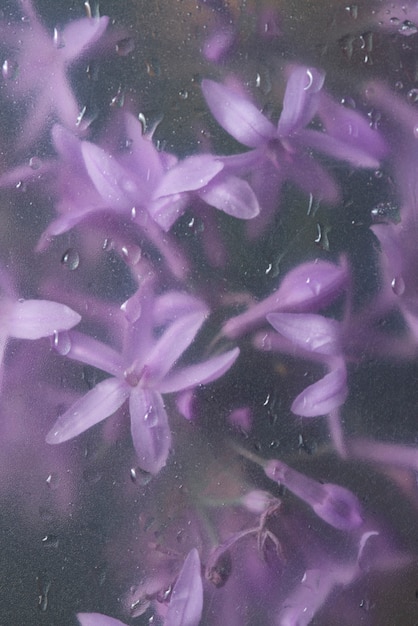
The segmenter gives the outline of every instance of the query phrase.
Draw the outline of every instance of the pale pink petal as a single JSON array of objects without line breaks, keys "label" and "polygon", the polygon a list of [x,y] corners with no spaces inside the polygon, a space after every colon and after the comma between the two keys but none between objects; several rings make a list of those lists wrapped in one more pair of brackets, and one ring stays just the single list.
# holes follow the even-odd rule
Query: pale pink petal
[{"label": "pale pink petal", "polygon": [[127,626],[118,620],[99,613],[78,613],[77,618],[79,621],[81,626]]},{"label": "pale pink petal", "polygon": [[201,618],[203,606],[203,588],[201,576],[201,565],[199,555],[197,549],[193,548],[188,554],[183,565],[173,589],[166,617],[164,622],[164,626],[198,626]]},{"label": "pale pink petal", "polygon": [[171,435],[166,411],[160,393],[147,389],[137,387],[132,390],[129,403],[131,420],[131,435],[141,469],[152,474],[157,474],[165,466],[171,445]]},{"label": "pale pink petal", "polygon": [[221,355],[216,356],[201,363],[184,368],[173,374],[168,376],[160,383],[159,388],[162,393],[170,393],[179,391],[199,385],[207,384],[219,378],[232,367],[239,354],[239,349],[236,348]]},{"label": "pale pink petal", "polygon": [[26,300],[13,303],[8,312],[8,327],[10,336],[21,339],[36,339],[53,335],[57,331],[69,330],[80,322],[81,316],[70,308],[63,304],[44,300]]},{"label": "pale pink petal", "polygon": [[306,388],[294,401],[291,408],[292,412],[303,417],[314,417],[324,415],[337,408],[344,403],[348,394],[346,369],[342,366],[333,370],[321,379],[315,383]]},{"label": "pale pink petal", "polygon": [[223,128],[239,142],[249,147],[257,147],[276,137],[276,130],[274,126],[257,108],[249,99],[231,88],[210,80],[204,79],[201,85],[204,97],[214,117]]},{"label": "pale pink petal", "polygon": [[217,176],[203,189],[198,194],[201,199],[208,204],[234,217],[247,220],[256,217],[260,211],[258,200],[249,184],[237,177],[221,173]]},{"label": "pale pink petal", "polygon": [[47,443],[56,444],[66,441],[78,435],[106,418],[116,412],[129,396],[131,390],[126,383],[116,378],[110,378],[101,382],[85,395],[77,401],[62,415],[58,418],[53,427],[46,436]]},{"label": "pale pink petal", "polygon": [[271,313],[267,316],[267,320],[278,332],[289,340],[295,345],[307,351],[330,356],[339,354],[341,350],[339,340],[340,326],[337,321],[314,314]]},{"label": "pale pink petal", "polygon": [[302,66],[298,66],[293,69],[289,77],[286,88],[283,104],[283,110],[278,125],[278,133],[280,137],[286,137],[306,126],[312,119],[316,112],[319,102],[319,94],[325,79],[325,73],[314,68]]},{"label": "pale pink petal", "polygon": [[224,165],[222,161],[209,154],[203,154],[189,157],[177,164],[166,173],[155,191],[154,195],[154,199],[197,190],[204,187],[223,169]]}]

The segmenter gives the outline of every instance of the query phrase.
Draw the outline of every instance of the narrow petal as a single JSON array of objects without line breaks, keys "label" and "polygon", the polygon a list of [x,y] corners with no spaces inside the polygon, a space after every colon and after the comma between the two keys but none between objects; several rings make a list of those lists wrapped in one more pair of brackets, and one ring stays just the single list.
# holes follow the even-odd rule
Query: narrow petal
[{"label": "narrow petal", "polygon": [[312,130],[304,130],[298,138],[303,144],[314,150],[341,161],[347,162],[355,167],[364,168],[377,168],[379,165],[379,160],[365,147],[353,141],[349,142],[339,138],[333,137],[324,132],[320,132]]},{"label": "narrow petal", "polygon": [[339,340],[340,324],[336,321],[319,315],[311,314],[272,313],[267,316],[268,322],[281,334],[289,340],[295,345],[307,351],[330,356],[339,354],[341,350]]},{"label": "narrow petal", "polygon": [[189,157],[181,161],[167,172],[158,186],[154,194],[155,199],[161,197],[183,193],[200,189],[204,187],[223,169],[224,165],[222,161],[209,154],[203,154]]},{"label": "narrow petal", "polygon": [[137,388],[133,389],[130,399],[131,433],[133,442],[141,469],[152,474],[157,474],[165,466],[171,445],[171,435],[167,415],[161,395],[153,390]]},{"label": "narrow petal", "polygon": [[239,354],[239,349],[236,348],[221,355],[216,356],[201,363],[184,368],[164,379],[159,386],[161,393],[171,393],[211,382],[219,378],[232,367]]},{"label": "narrow petal", "polygon": [[278,125],[278,132],[280,137],[286,137],[306,126],[311,121],[315,114],[319,103],[319,93],[324,83],[325,77],[325,72],[314,68],[302,66],[298,66],[292,70],[286,86],[282,113]]},{"label": "narrow petal", "polygon": [[80,434],[114,413],[124,402],[129,397],[130,389],[124,382],[116,378],[110,378],[103,381],[97,385],[90,391],[76,402],[62,415],[58,419],[47,435],[46,439],[47,443],[56,444],[66,441]]},{"label": "narrow petal", "polygon": [[147,358],[145,365],[145,370],[143,378],[150,384],[163,378],[179,358],[191,344],[201,327],[207,315],[207,311],[198,311],[180,318],[171,324],[157,342]]},{"label": "narrow petal", "polygon": [[247,220],[256,217],[260,211],[258,200],[249,184],[237,177],[229,175],[222,175],[222,173],[217,176],[203,189],[199,193],[200,198],[210,205],[234,217]]},{"label": "narrow petal", "polygon": [[197,549],[193,548],[188,554],[183,565],[173,589],[165,621],[163,626],[198,626],[201,618],[203,605],[203,587],[201,577],[201,565],[199,555]]},{"label": "narrow petal", "polygon": [[345,367],[342,366],[333,370],[321,379],[315,383],[306,388],[294,401],[291,408],[292,412],[303,417],[314,417],[324,415],[337,408],[345,402],[348,392]]},{"label": "narrow petal", "polygon": [[64,29],[62,35],[62,48],[60,48],[68,63],[74,60],[82,55],[93,45],[100,39],[106,30],[110,19],[106,15],[99,18],[84,18],[70,22]]},{"label": "narrow petal", "polygon": [[80,322],[81,316],[77,313],[65,305],[59,303],[43,300],[27,300],[15,302],[10,308],[8,319],[8,326],[10,336],[21,339],[36,339],[53,335],[57,331],[69,330]]},{"label": "narrow petal", "polygon": [[245,146],[256,148],[274,138],[276,134],[276,130],[274,126],[257,108],[250,100],[238,92],[219,83],[206,79],[202,81],[202,91],[208,105],[213,115],[220,125],[233,137]]},{"label": "narrow petal", "polygon": [[118,620],[99,613],[78,613],[77,618],[79,621],[81,626],[127,626]]},{"label": "narrow petal", "polygon": [[69,350],[65,352],[65,356],[99,369],[108,373],[114,376],[122,373],[123,365],[120,354],[105,344],[79,332],[74,331],[69,334]]},{"label": "narrow petal", "polygon": [[131,209],[131,204],[135,202],[139,192],[136,184],[131,176],[116,160],[112,155],[108,154],[101,148],[92,143],[85,141],[82,145],[82,152],[86,169],[93,183],[100,195],[110,208],[119,209]]}]

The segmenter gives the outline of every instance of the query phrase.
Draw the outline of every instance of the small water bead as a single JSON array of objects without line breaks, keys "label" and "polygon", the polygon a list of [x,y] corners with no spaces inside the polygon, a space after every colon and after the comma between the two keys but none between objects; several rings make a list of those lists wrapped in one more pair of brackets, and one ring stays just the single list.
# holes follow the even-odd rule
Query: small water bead
[{"label": "small water bead", "polygon": [[404,294],[405,290],[405,283],[402,277],[403,276],[398,276],[392,279],[391,286],[393,293],[398,296],[402,296]]},{"label": "small water bead", "polygon": [[61,259],[61,262],[64,267],[69,270],[72,271],[76,270],[79,266],[80,260],[79,254],[76,249],[72,248],[68,248],[64,253]]},{"label": "small water bead", "polygon": [[406,36],[410,36],[415,34],[418,32],[418,28],[415,23],[409,20],[404,20],[398,30],[399,33]]},{"label": "small water bead", "polygon": [[5,80],[13,80],[17,77],[18,71],[18,64],[14,61],[10,59],[7,59],[3,62],[2,67],[2,75]]},{"label": "small water bead", "polygon": [[46,534],[42,539],[42,544],[44,548],[49,549],[57,549],[59,546],[59,538],[57,535],[51,534]]},{"label": "small water bead", "polygon": [[130,477],[133,483],[137,484],[141,486],[145,486],[149,484],[152,479],[152,474],[143,470],[139,467],[130,469]]},{"label": "small water bead", "polygon": [[134,39],[131,37],[126,37],[117,42],[116,46],[115,47],[116,53],[120,56],[126,56],[134,51],[135,47]]},{"label": "small water bead", "polygon": [[55,27],[54,30],[53,37],[53,41],[54,45],[57,49],[61,49],[65,47],[65,41],[64,41],[62,32],[59,28]]},{"label": "small water bead", "polygon": [[53,472],[48,475],[46,482],[48,486],[51,490],[56,490],[59,486],[61,481],[59,476],[57,473]]},{"label": "small water bead", "polygon": [[70,352],[71,348],[71,341],[69,333],[66,331],[59,332],[55,331],[53,337],[53,345],[55,349],[60,355],[65,356]]},{"label": "small water bead", "polygon": [[416,104],[418,101],[418,88],[412,88],[412,89],[408,91],[407,96],[408,101],[412,104]]},{"label": "small water bead", "polygon": [[41,166],[42,162],[40,158],[35,156],[30,158],[29,163],[30,168],[34,170],[38,170]]}]

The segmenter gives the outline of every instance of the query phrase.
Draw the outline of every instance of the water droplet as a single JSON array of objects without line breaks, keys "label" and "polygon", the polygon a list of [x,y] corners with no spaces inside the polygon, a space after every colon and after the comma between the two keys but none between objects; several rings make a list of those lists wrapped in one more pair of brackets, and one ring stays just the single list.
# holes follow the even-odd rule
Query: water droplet
[{"label": "water droplet", "polygon": [[71,348],[71,341],[69,333],[66,331],[59,332],[55,331],[53,337],[53,345],[55,349],[60,355],[65,356],[70,352]]},{"label": "water droplet", "polygon": [[60,478],[58,474],[53,472],[48,475],[46,482],[48,486],[51,490],[56,490],[59,486],[60,482]]},{"label": "water droplet", "polygon": [[306,85],[305,87],[304,85],[304,90],[307,91],[310,89],[313,83],[313,75],[311,70],[307,68],[306,73],[308,81]]},{"label": "water droplet", "polygon": [[91,485],[98,483],[101,479],[103,474],[102,473],[98,468],[94,467],[88,467],[90,468],[86,468],[83,472],[83,478],[85,482]]},{"label": "water droplet", "polygon": [[418,101],[418,88],[414,88],[410,90],[409,90],[407,94],[407,98],[410,103],[412,104],[416,104]]},{"label": "water droplet", "polygon": [[40,167],[42,163],[41,159],[38,157],[31,157],[29,161],[29,165],[31,169],[36,170],[38,170]]},{"label": "water droplet", "polygon": [[142,308],[134,299],[130,298],[121,305],[121,309],[125,315],[126,319],[131,323],[135,323],[139,318],[141,316],[141,312]]},{"label": "water droplet", "polygon": [[142,257],[142,252],[140,247],[135,245],[126,245],[121,248],[122,255],[125,261],[128,264],[132,267],[136,265]]},{"label": "water droplet", "polygon": [[113,242],[111,238],[106,238],[103,243],[102,250],[108,252],[112,250],[113,250]]},{"label": "water droplet", "polygon": [[402,81],[398,80],[399,81],[396,81],[394,86],[395,88],[395,90],[400,91],[402,90],[404,86]]},{"label": "water droplet", "polygon": [[54,46],[58,49],[64,48],[65,46],[65,40],[64,42],[62,31],[57,27],[55,27],[54,30],[53,36],[53,40]]},{"label": "water droplet", "polygon": [[152,479],[152,474],[143,470],[139,467],[130,469],[130,477],[133,483],[137,484],[141,486],[147,486]]},{"label": "water droplet", "polygon": [[80,258],[77,250],[73,248],[68,248],[64,253],[61,259],[61,262],[68,270],[72,271],[76,270],[79,266]]},{"label": "water droplet", "polygon": [[399,33],[404,35],[406,36],[410,36],[415,34],[418,32],[418,28],[417,27],[412,21],[408,20],[404,20],[398,30]]},{"label": "water droplet", "polygon": [[371,211],[371,215],[373,223],[378,224],[378,223],[387,224],[391,223],[396,224],[400,223],[401,219],[399,206],[391,202],[381,202],[374,207]]},{"label": "water droplet", "polygon": [[131,37],[127,37],[117,42],[115,49],[116,49],[116,53],[120,56],[126,56],[131,53],[132,53],[135,48],[135,46],[134,39]]},{"label": "water droplet", "polygon": [[125,98],[125,93],[121,85],[120,85],[116,93],[112,98],[110,102],[110,106],[113,107],[118,107],[120,108],[124,106]]},{"label": "water droplet", "polygon": [[57,549],[59,545],[59,539],[57,535],[50,534],[46,534],[42,539],[42,546],[48,549]]},{"label": "water droplet", "polygon": [[354,19],[357,19],[358,15],[358,6],[354,4],[355,5],[350,5],[345,7],[346,12]]},{"label": "water droplet", "polygon": [[46,612],[48,605],[48,594],[50,590],[51,586],[51,582],[47,579],[44,574],[42,574],[37,576],[38,596],[38,607],[42,612]]},{"label": "water droplet", "polygon": [[3,62],[2,69],[2,74],[4,79],[7,80],[12,80],[16,79],[18,72],[18,65],[15,61],[8,59],[7,59]]},{"label": "water droplet", "polygon": [[187,90],[185,89],[183,89],[179,91],[179,97],[184,100],[186,100],[188,98],[189,94]]},{"label": "water droplet", "polygon": [[394,277],[391,283],[391,287],[395,295],[400,296],[402,296],[405,291],[405,284],[403,278],[400,276]]}]

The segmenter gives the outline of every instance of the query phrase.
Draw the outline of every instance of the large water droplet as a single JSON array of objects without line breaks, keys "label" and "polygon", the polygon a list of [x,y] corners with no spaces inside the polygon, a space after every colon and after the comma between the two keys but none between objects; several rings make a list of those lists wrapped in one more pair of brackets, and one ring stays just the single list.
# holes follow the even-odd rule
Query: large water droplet
[{"label": "large water droplet", "polygon": [[70,352],[71,346],[71,340],[68,332],[66,331],[59,332],[55,331],[53,337],[53,345],[55,349],[60,355],[65,356]]},{"label": "large water droplet", "polygon": [[76,249],[72,248],[68,248],[64,253],[61,259],[61,263],[69,270],[72,271],[76,270],[79,266],[80,259],[79,254]]},{"label": "large water droplet", "polygon": [[130,469],[130,477],[133,483],[137,484],[141,486],[146,486],[152,479],[152,474],[143,470],[139,467]]},{"label": "large water droplet", "polygon": [[405,283],[402,277],[398,276],[392,279],[391,285],[393,292],[398,296],[402,296],[405,291]]},{"label": "large water droplet", "polygon": [[418,101],[418,88],[413,88],[408,91],[407,96],[408,101],[412,104],[416,104]]},{"label": "large water droplet", "polygon": [[16,79],[18,72],[18,64],[14,61],[10,59],[7,59],[3,62],[2,67],[2,75],[5,80],[12,80]]}]

